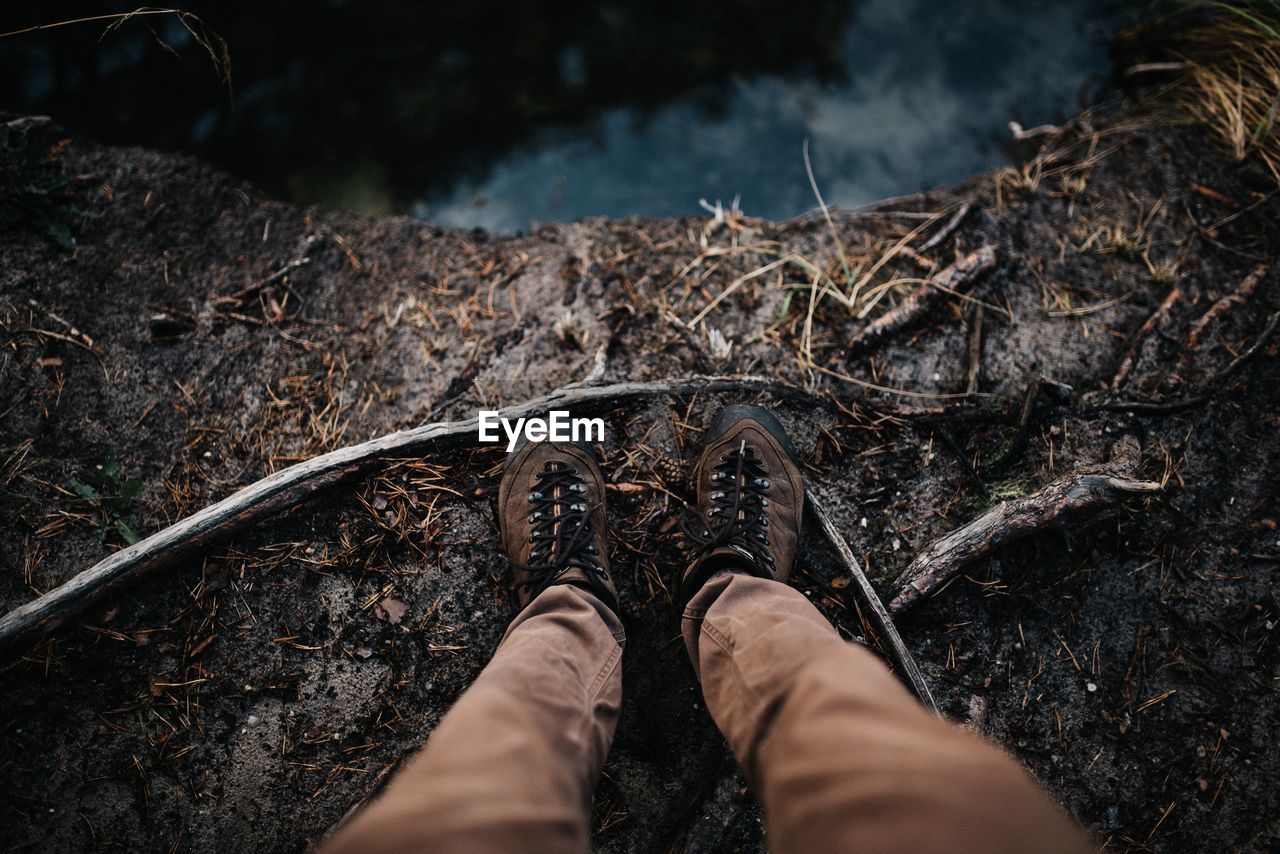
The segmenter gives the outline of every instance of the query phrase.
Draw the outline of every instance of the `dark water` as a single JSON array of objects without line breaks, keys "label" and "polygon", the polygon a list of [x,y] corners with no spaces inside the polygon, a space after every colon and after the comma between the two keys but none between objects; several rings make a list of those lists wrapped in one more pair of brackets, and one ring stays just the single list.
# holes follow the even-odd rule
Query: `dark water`
[{"label": "dark water", "polygon": [[[705,3],[532,1],[518,3],[296,2],[265,3],[225,0],[188,6],[229,43],[233,97],[198,43],[172,18],[135,19],[104,35],[102,24],[86,24],[0,39],[0,110],[49,113],[71,129],[111,142],[142,144],[198,153],[290,200],[382,212],[405,212],[443,224],[507,231],[589,215],[676,215],[699,211],[699,199],[739,204],[750,215],[790,217],[814,207],[801,154],[805,138],[828,203],[851,205],[959,179],[1010,159],[1010,120],[1029,126],[1061,120],[1109,93],[1109,37],[1120,23],[1117,3],[1088,0],[1061,2],[884,0]],[[0,11],[0,30],[129,8],[134,4],[67,2]]]}]

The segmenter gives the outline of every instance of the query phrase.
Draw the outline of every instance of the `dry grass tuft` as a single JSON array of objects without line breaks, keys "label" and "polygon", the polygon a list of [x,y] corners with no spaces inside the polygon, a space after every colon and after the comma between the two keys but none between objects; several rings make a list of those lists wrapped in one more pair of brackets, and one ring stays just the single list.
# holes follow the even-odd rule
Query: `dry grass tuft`
[{"label": "dry grass tuft", "polygon": [[1140,40],[1156,42],[1180,66],[1181,76],[1169,92],[1174,103],[1189,116],[1212,127],[1228,145],[1238,161],[1256,155],[1276,180],[1280,183],[1280,141],[1275,128],[1280,107],[1280,0],[1178,0],[1173,11],[1138,35]]}]

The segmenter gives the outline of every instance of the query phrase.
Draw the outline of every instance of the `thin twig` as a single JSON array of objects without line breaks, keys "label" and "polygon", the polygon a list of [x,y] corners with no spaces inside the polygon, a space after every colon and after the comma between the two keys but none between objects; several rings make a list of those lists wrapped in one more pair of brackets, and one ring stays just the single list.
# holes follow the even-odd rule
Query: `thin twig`
[{"label": "thin twig", "polygon": [[1158,307],[1138,329],[1129,348],[1112,380],[1111,387],[1112,391],[1118,391],[1128,379],[1142,352],[1144,342],[1161,320],[1180,299],[1182,295],[1181,287],[1174,287]]},{"label": "thin twig", "polygon": [[983,335],[984,308],[981,303],[974,307],[968,344],[968,366],[966,376],[966,394],[972,395],[978,392],[981,378]]},{"label": "thin twig", "polygon": [[1252,295],[1266,275],[1269,269],[1268,265],[1259,263],[1244,280],[1237,289],[1218,299],[1192,326],[1188,334],[1174,373],[1169,379],[1168,385],[1176,385],[1179,378],[1185,375],[1190,366],[1194,356],[1194,352],[1207,329],[1222,315],[1234,306],[1245,303]]},{"label": "thin twig", "polygon": [[1216,373],[1204,384],[1204,391],[1189,397],[1168,401],[1136,400],[1116,400],[1104,401],[1095,405],[1097,409],[1105,411],[1123,411],[1135,414],[1158,415],[1176,414],[1205,404],[1226,388],[1226,383],[1263,349],[1280,325],[1280,310],[1271,315],[1267,325],[1251,346],[1220,371]]},{"label": "thin twig", "polygon": [[829,229],[837,251],[839,264],[845,276],[846,282],[849,280],[850,276],[847,264],[847,255],[827,205],[819,189],[812,167],[809,151],[809,141],[807,137],[803,140],[803,158],[810,187],[819,205]]},{"label": "thin twig", "polygon": [[865,615],[869,617],[876,634],[885,645],[885,652],[923,705],[941,717],[941,712],[920,669],[903,641],[883,603],[860,566],[847,543],[836,527],[830,515],[812,490],[805,489],[806,505],[829,543],[837,553],[846,571],[853,579],[852,589]]},{"label": "thin twig", "polygon": [[958,227],[972,209],[972,202],[966,201],[959,208],[950,220],[937,232],[913,251],[921,254],[929,251],[943,243]]}]

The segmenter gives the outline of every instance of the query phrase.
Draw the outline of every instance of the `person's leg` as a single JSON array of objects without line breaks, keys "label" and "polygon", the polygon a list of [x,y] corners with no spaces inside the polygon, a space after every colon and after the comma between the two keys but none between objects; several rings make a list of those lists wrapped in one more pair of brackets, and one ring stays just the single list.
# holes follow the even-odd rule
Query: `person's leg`
[{"label": "person's leg", "polygon": [[381,852],[581,852],[588,849],[592,792],[611,743],[620,708],[623,634],[616,593],[608,571],[603,479],[591,451],[575,446],[538,442],[525,446],[509,459],[498,494],[498,516],[503,552],[511,563],[521,613],[510,626],[493,659],[435,729],[422,752],[390,782],[386,791],[329,841],[325,854]]},{"label": "person's leg", "polygon": [[879,659],[866,649],[843,641],[806,597],[779,581],[724,572],[709,579],[684,609],[683,634],[710,712],[763,801],[771,850],[780,853],[826,851],[893,852],[1083,852],[1093,850],[1083,834],[1012,758],[987,741],[938,718],[919,705]]},{"label": "person's leg", "polygon": [[617,618],[594,594],[575,586],[558,585],[539,595],[512,625],[491,662],[438,725],[422,752],[392,779],[385,792],[342,829],[325,848],[325,854],[383,852],[582,852],[587,850],[592,792],[612,739],[621,700],[622,627]]},{"label": "person's leg", "polygon": [[700,550],[682,577],[683,633],[709,709],[763,801],[772,851],[947,852],[1088,851],[1084,836],[1014,761],[991,744],[927,713],[869,650],[845,642],[804,596],[786,585],[802,531],[804,484],[797,456],[781,424],[767,411],[748,404],[722,408],[704,435],[704,450],[693,475],[701,526],[690,532]]}]

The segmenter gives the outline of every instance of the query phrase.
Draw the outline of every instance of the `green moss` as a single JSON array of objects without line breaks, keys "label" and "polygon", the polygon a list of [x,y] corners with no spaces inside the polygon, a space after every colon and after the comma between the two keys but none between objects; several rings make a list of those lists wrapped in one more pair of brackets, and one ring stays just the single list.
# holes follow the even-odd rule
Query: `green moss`
[{"label": "green moss", "polygon": [[56,154],[56,150],[34,126],[18,122],[0,123],[0,229],[31,228],[43,233],[68,250],[75,247],[74,229],[88,216],[87,211],[75,205],[71,191],[72,178]]}]

